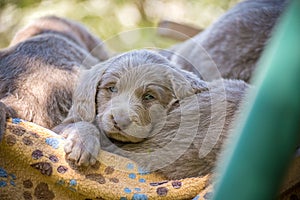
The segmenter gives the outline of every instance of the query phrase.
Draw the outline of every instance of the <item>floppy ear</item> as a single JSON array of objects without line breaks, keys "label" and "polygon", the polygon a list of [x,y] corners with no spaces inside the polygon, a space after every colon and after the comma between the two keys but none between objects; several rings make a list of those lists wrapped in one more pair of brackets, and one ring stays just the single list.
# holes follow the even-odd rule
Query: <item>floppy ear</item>
[{"label": "floppy ear", "polygon": [[174,71],[175,72],[171,74],[169,78],[171,82],[173,87],[173,91],[176,98],[180,100],[188,96],[199,93],[203,91],[207,91],[208,87],[205,81],[202,80],[198,77],[192,73],[187,71],[176,68],[175,69],[173,67]]},{"label": "floppy ear", "polygon": [[73,103],[68,115],[68,116],[64,121],[63,123],[73,123],[78,121],[82,121],[93,122],[95,117],[96,111],[95,98],[98,84],[102,77],[106,69],[105,64],[99,64],[86,71],[83,71],[83,73],[79,80],[77,87],[74,92],[73,99]]}]

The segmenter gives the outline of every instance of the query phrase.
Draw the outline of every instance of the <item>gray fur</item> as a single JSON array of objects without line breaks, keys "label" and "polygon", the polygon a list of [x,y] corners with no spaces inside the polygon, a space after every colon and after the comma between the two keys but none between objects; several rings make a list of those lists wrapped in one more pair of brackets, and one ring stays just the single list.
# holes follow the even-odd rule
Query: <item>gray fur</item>
[{"label": "gray fur", "polygon": [[[80,68],[87,68],[101,61],[89,53],[93,45],[89,45],[97,39],[80,25],[70,21],[56,17],[51,16],[41,18],[17,33],[9,48],[0,50],[0,107],[9,109],[15,112],[15,116],[38,124],[46,128],[51,128],[59,124],[66,116],[71,106],[73,91],[77,81]],[[2,123],[0,129],[0,136],[2,135],[6,124]],[[1,122],[5,121],[6,117],[11,115],[1,114]],[[98,58],[105,58],[107,57],[99,54]]]},{"label": "gray fur", "polygon": [[[92,68],[84,73],[75,92],[72,107],[68,116],[63,123],[53,130],[64,134],[68,141],[65,147],[68,159],[73,160],[79,165],[95,164],[95,158],[101,148],[135,160],[143,169],[162,172],[166,177],[175,179],[202,175],[211,171],[221,147],[230,130],[231,123],[248,86],[244,81],[232,80],[220,80],[207,83],[186,71],[178,69],[160,55],[150,51],[141,50],[122,54]],[[149,84],[163,86],[162,96],[152,101],[148,108],[139,97],[137,93],[141,86],[146,88]],[[117,88],[118,92],[109,92],[107,86],[113,83],[114,77],[118,77],[113,85]],[[142,122],[149,116],[154,116],[149,123]],[[97,137],[102,146],[94,145]],[[126,126],[121,126],[119,119]],[[173,144],[168,148],[169,143]],[[118,126],[117,130],[114,126]]]},{"label": "gray fur", "polygon": [[236,5],[205,30],[194,37],[180,44],[173,46],[169,50],[160,52],[165,55],[184,69],[191,71],[197,74],[205,80],[209,81],[220,78],[241,79],[249,83],[257,64],[257,62],[264,48],[272,34],[274,27],[289,0],[246,0]]},{"label": "gray fur", "polygon": [[[239,107],[249,87],[244,81],[234,80],[228,80],[222,79],[208,83],[209,90],[196,94],[196,96],[188,97],[180,101],[180,106],[176,106],[168,115],[162,130],[155,135],[140,143],[135,144],[121,143],[117,143],[118,149],[113,144],[107,145],[107,149],[111,151],[130,158],[137,162],[145,171],[156,171],[161,173],[169,179],[179,179],[189,177],[196,177],[212,173],[226,139],[230,136],[234,123],[235,117],[239,112]],[[199,152],[208,133],[210,127],[214,133],[214,136],[218,135],[217,141],[210,140],[206,140],[206,147],[211,148],[205,156],[201,156],[201,152]],[[187,149],[175,159],[174,154],[181,152],[183,148]],[[181,134],[180,141],[173,141],[177,134]],[[168,148],[163,147],[171,143],[175,143]],[[161,148],[165,149],[162,152],[156,151]],[[186,122],[182,122],[182,117],[185,117]],[[193,98],[198,100],[196,105]],[[193,138],[191,141],[185,138]],[[213,104],[216,109],[212,109]],[[197,130],[195,133],[193,130]]]},{"label": "gray fur", "polygon": [[98,38],[93,35],[82,25],[77,22],[55,16],[47,16],[38,19],[24,28],[18,32],[16,34],[12,40],[10,46],[17,44],[27,39],[36,35],[40,35],[46,33],[50,33],[62,36],[66,39],[75,43],[75,44],[91,53],[92,55],[100,60],[105,60],[109,58],[110,54],[103,42]]}]

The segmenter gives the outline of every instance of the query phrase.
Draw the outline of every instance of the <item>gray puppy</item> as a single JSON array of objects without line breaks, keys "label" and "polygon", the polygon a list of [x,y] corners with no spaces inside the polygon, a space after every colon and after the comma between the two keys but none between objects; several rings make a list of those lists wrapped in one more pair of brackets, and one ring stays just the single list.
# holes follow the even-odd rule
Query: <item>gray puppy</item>
[{"label": "gray puppy", "polygon": [[138,163],[143,170],[162,172],[166,177],[175,179],[180,178],[196,176],[209,172],[213,167],[224,138],[228,135],[235,114],[248,86],[245,82],[234,80],[220,80],[209,83],[202,81],[192,73],[182,70],[171,64],[168,60],[156,53],[150,51],[140,50],[122,54],[112,58],[84,72],[74,93],[73,104],[67,118],[54,130],[64,135],[67,139],[65,150],[68,159],[73,160],[79,165],[95,164],[100,148],[132,159]]},{"label": "gray puppy", "polygon": [[249,83],[257,64],[257,62],[270,37],[278,19],[289,1],[287,0],[276,0],[272,1],[266,0],[247,0],[239,3],[222,16],[214,23],[205,30],[194,37],[184,42],[174,46],[167,50],[160,52],[173,62],[184,69],[191,71],[208,81],[220,78],[241,79]]},{"label": "gray puppy", "polygon": [[[5,124],[6,118],[12,116],[21,118],[38,124],[47,128],[51,128],[59,124],[66,116],[71,106],[73,90],[76,84],[79,72],[81,67],[89,67],[103,60],[108,58],[108,54],[101,41],[92,35],[81,25],[71,21],[53,16],[38,19],[28,26],[16,34],[9,47],[0,51],[0,139],[5,129]],[[94,56],[89,53],[92,51]]]}]

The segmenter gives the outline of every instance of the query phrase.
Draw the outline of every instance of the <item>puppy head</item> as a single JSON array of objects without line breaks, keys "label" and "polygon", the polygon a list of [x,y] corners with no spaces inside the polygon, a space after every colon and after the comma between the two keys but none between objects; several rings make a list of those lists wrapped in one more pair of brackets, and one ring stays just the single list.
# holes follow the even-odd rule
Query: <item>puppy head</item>
[{"label": "puppy head", "polygon": [[70,117],[74,116],[85,121],[96,122],[100,129],[104,130],[108,137],[125,142],[140,142],[149,136],[163,120],[172,104],[179,101],[185,97],[189,96],[207,89],[205,82],[202,81],[192,74],[174,67],[168,60],[153,52],[144,50],[139,50],[126,53],[113,58],[87,71],[82,78],[75,92],[74,99],[74,103],[70,112]]}]

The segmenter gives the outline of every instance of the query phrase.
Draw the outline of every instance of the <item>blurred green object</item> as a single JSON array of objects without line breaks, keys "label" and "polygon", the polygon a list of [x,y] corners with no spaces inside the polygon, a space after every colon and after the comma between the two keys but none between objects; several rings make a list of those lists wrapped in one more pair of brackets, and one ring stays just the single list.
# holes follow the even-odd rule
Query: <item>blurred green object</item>
[{"label": "blurred green object", "polygon": [[244,109],[246,114],[240,122],[235,134],[237,134],[237,140],[233,142],[232,148],[227,158],[220,167],[221,173],[214,198],[216,200],[264,200],[275,199],[283,178],[295,151],[299,140],[300,128],[300,19],[300,0],[292,0],[282,17],[267,48],[260,61],[256,78],[254,82],[258,89],[250,95],[250,106]]}]

